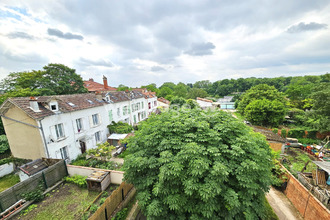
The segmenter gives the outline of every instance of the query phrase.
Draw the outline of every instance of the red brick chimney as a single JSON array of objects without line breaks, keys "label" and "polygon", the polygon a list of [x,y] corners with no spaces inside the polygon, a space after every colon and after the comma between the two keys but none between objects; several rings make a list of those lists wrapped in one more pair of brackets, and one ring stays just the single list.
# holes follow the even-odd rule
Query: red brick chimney
[{"label": "red brick chimney", "polygon": [[103,81],[104,87],[106,90],[108,87],[107,79],[104,75],[103,77]]},{"label": "red brick chimney", "polygon": [[93,78],[89,78],[89,81],[94,82]]}]

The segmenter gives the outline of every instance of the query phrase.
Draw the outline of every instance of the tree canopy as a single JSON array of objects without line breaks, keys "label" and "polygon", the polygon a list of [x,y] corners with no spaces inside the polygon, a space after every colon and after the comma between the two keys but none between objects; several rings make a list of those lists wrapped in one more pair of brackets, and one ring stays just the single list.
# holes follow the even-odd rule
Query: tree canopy
[{"label": "tree canopy", "polygon": [[177,111],[170,110],[159,115],[153,115],[146,121],[141,123],[137,132],[129,141],[128,148],[132,154],[127,157],[124,164],[125,180],[135,185],[138,193],[137,198],[144,213],[150,219],[253,219],[264,218],[264,194],[268,189],[271,182],[271,155],[269,146],[262,135],[254,132],[250,128],[227,113],[220,111],[204,111],[197,109],[190,110],[184,109]]},{"label": "tree canopy", "polygon": [[[83,81],[80,75],[76,74],[75,70],[61,64],[49,64],[43,67],[43,70],[38,70],[18,72],[9,74],[2,82],[1,85],[5,90],[7,92],[14,92],[19,93],[20,91],[29,90],[38,94],[39,95],[58,95],[69,94],[84,93],[88,91],[83,85]],[[21,96],[25,96],[23,92]]]}]

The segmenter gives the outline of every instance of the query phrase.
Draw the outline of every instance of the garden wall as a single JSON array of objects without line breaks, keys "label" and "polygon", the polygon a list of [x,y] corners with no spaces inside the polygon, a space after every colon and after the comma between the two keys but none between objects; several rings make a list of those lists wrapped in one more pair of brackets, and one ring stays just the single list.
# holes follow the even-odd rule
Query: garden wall
[{"label": "garden wall", "polygon": [[118,185],[122,183],[123,177],[124,172],[120,171],[110,170],[101,169],[97,168],[85,167],[81,166],[67,165],[68,173],[71,176],[75,175],[88,176],[91,174],[95,171],[101,170],[102,171],[110,172],[110,176],[111,178],[110,182],[113,184],[118,184]]},{"label": "garden wall", "polygon": [[106,200],[102,206],[88,219],[91,220],[109,220],[112,214],[121,203],[121,202],[125,200],[126,195],[130,192],[134,185],[123,182],[122,182],[120,186],[114,191],[112,193]]},{"label": "garden wall", "polygon": [[322,220],[326,220],[330,219],[330,211],[309,192],[291,173],[282,166],[286,171],[289,179],[288,180],[287,187],[284,193],[300,213],[303,217],[304,219],[309,220],[315,220],[313,219]]},{"label": "garden wall", "polygon": [[63,159],[55,164],[29,178],[29,179],[23,181],[0,193],[0,212],[4,211],[18,201],[23,198],[21,194],[32,191],[37,188],[41,183],[44,189],[52,186],[59,181],[65,176],[67,176],[66,162]]},{"label": "garden wall", "polygon": [[271,148],[275,151],[281,151],[281,150],[283,143],[273,142],[268,142]]},{"label": "garden wall", "polygon": [[12,163],[7,163],[9,164],[4,164],[0,166],[0,177],[2,177],[11,173],[14,171],[14,164]]}]

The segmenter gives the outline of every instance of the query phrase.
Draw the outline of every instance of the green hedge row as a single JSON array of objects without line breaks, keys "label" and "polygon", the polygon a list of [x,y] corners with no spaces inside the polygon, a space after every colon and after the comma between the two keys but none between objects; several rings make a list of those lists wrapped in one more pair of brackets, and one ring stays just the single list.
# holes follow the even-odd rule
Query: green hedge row
[{"label": "green hedge row", "polygon": [[[301,129],[297,128],[299,129],[293,129],[289,130],[288,135],[289,137],[296,138],[304,138],[306,129]],[[316,135],[318,131],[316,130],[307,130],[308,134],[307,133],[307,138],[314,139],[316,139]]]}]

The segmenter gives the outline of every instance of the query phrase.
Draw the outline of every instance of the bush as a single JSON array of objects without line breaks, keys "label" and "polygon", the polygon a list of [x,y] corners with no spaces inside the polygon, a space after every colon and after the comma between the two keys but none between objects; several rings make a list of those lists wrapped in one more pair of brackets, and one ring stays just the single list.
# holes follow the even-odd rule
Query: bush
[{"label": "bush", "polygon": [[125,134],[128,133],[132,132],[133,128],[132,126],[126,123],[118,121],[120,122],[117,123],[113,121],[112,122],[111,124],[107,126],[109,130],[110,134],[113,133]]},{"label": "bush", "polygon": [[289,137],[296,138],[303,138],[305,135],[305,129],[297,128],[299,129],[293,129],[289,130],[288,135]]},{"label": "bush", "polygon": [[127,216],[128,212],[128,209],[127,208],[123,208],[121,211],[117,212],[117,214],[110,220],[125,220]]},{"label": "bush", "polygon": [[101,205],[105,202],[106,198],[101,198],[99,204],[100,202],[100,206]]},{"label": "bush", "polygon": [[272,130],[274,134],[277,134],[278,133],[278,129],[276,128],[275,128]]},{"label": "bush", "polygon": [[307,130],[308,134],[307,133],[307,138],[314,139],[316,139],[316,135],[318,131],[319,130]]},{"label": "bush", "polygon": [[99,205],[93,204],[92,204],[89,210],[91,213],[95,213],[99,207],[97,206]]},{"label": "bush", "polygon": [[6,136],[7,135],[0,135],[0,154],[4,153],[9,150],[9,145],[8,140]]},{"label": "bush", "polygon": [[299,138],[298,141],[299,143],[308,145],[313,144],[319,144],[320,142],[320,140],[318,140],[307,138]]},{"label": "bush", "polygon": [[286,138],[287,136],[287,130],[286,129],[282,129],[281,132],[281,137]]},{"label": "bush", "polygon": [[84,176],[79,175],[76,175],[72,176],[68,176],[64,177],[64,180],[67,182],[72,183],[78,185],[78,186],[83,188],[87,188],[87,186],[86,177]]}]

